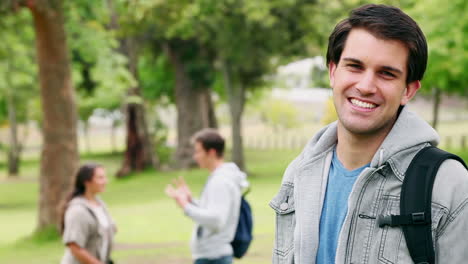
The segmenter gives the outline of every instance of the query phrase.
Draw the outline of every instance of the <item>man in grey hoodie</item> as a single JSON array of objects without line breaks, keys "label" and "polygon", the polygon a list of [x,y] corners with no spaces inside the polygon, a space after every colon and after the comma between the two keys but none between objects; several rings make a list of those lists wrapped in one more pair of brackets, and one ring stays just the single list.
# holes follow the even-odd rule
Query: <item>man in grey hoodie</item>
[{"label": "man in grey hoodie", "polygon": [[[379,227],[376,218],[380,215],[398,215],[402,182],[409,164],[418,151],[429,145],[437,145],[440,136],[423,120],[404,107],[420,87],[427,61],[427,46],[425,38],[417,23],[398,8],[382,5],[365,5],[352,11],[349,17],[339,23],[330,36],[327,57],[331,87],[338,120],[319,131],[305,147],[303,151],[286,169],[280,190],[270,203],[277,215],[275,245],[273,253],[273,263],[325,264],[342,263],[366,264],[371,263],[413,263],[400,227]],[[431,225],[437,263],[466,263],[468,256],[468,173],[460,162],[453,160],[445,160],[437,172],[432,194]]]},{"label": "man in grey hoodie", "polygon": [[244,188],[248,187],[246,176],[234,163],[229,163],[225,162],[223,157],[225,141],[216,130],[210,129],[204,129],[194,135],[193,139],[194,147],[194,152],[193,157],[201,169],[207,169],[210,173],[202,192],[200,200],[193,199],[189,187],[182,178],[175,180],[175,186],[171,185],[167,186],[166,191],[167,195],[175,200],[177,204],[183,209],[185,214],[195,222],[195,226],[191,243],[192,255],[195,264],[228,264],[232,263],[233,255],[233,250],[230,244],[234,237],[239,219],[241,196]]}]

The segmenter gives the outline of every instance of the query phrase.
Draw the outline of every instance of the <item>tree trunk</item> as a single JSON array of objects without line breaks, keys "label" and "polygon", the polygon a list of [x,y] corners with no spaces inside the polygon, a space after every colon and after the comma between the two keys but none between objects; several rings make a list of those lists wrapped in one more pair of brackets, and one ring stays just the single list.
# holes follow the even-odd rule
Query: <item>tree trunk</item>
[{"label": "tree trunk", "polygon": [[16,115],[16,109],[13,96],[9,94],[7,99],[8,109],[8,116],[10,131],[8,151],[8,173],[9,177],[17,177],[19,172],[19,166],[21,150],[21,146],[18,140],[17,122]]},{"label": "tree trunk", "polygon": [[203,125],[203,127],[216,128],[218,128],[218,125],[215,113],[214,105],[212,99],[211,92],[210,94],[210,89],[202,89],[202,91],[200,91],[200,99],[201,113]]},{"label": "tree trunk", "polygon": [[38,4],[29,6],[33,16],[36,36],[36,42],[43,116],[43,144],[41,160],[38,231],[42,230],[52,226],[58,227],[59,219],[59,213],[58,206],[71,189],[73,178],[78,166],[77,133],[77,117],[75,101],[75,92],[72,86],[69,55],[64,27],[62,1],[47,1],[47,4]]},{"label": "tree trunk", "polygon": [[[153,143],[148,131],[144,106],[138,82],[138,40],[133,37],[128,37],[120,40],[120,44],[119,51],[128,58],[128,69],[137,82],[137,86],[129,88],[128,95],[129,101],[125,107],[126,123],[126,148],[124,156],[124,160],[121,168],[117,173],[117,177],[123,177],[134,171],[141,171],[148,168],[157,168],[159,165],[159,160],[154,151]],[[116,11],[112,0],[105,0],[110,12],[111,20],[108,26],[109,29],[117,30],[120,26],[118,13]]]},{"label": "tree trunk", "polygon": [[438,122],[439,116],[439,111],[441,100],[441,92],[439,88],[434,87],[433,90],[433,101],[434,99],[433,106],[433,114],[432,127],[435,129],[437,129]]},{"label": "tree trunk", "polygon": [[[139,86],[137,85],[129,89],[128,96],[130,101],[126,108],[126,126],[127,130],[126,149],[122,168],[117,172],[117,177],[123,177],[134,171],[141,171],[148,168],[157,168],[159,162],[155,154],[152,140],[149,135],[146,121],[144,105],[142,100]],[[137,69],[138,65],[137,42],[135,38],[127,38],[122,41],[121,51],[126,55],[129,60],[129,70],[137,81],[138,84],[138,75]]]},{"label": "tree trunk", "polygon": [[181,58],[180,50],[168,43],[164,43],[163,48],[170,61],[175,73],[175,98],[177,113],[177,148],[174,157],[175,162],[174,166],[178,168],[188,168],[196,165],[192,157],[193,151],[193,147],[190,141],[192,136],[201,129],[209,127],[217,127],[211,96],[209,89],[203,88],[195,87],[192,81],[187,73]]},{"label": "tree trunk", "polygon": [[232,72],[228,64],[225,60],[222,60],[222,69],[225,86],[227,93],[232,125],[231,127],[232,143],[232,159],[237,165],[237,166],[243,170],[245,170],[244,155],[243,147],[242,128],[242,116],[244,108],[245,102],[245,90],[243,84],[237,83],[234,85]]},{"label": "tree trunk", "polygon": [[83,121],[83,133],[85,144],[86,153],[91,153],[90,144],[89,126],[89,125],[88,121]]},{"label": "tree trunk", "polygon": [[112,154],[115,154],[116,152],[116,132],[117,122],[114,120],[112,120],[111,130],[111,134],[110,138],[111,142],[111,150]]},{"label": "tree trunk", "polygon": [[8,177],[17,177],[19,172],[19,166],[21,150],[21,146],[18,140],[17,122],[16,115],[16,106],[13,91],[14,90],[10,72],[11,72],[11,62],[7,62],[8,72],[7,72],[5,81],[7,86],[6,96],[8,115],[9,126],[10,130],[8,150]]}]

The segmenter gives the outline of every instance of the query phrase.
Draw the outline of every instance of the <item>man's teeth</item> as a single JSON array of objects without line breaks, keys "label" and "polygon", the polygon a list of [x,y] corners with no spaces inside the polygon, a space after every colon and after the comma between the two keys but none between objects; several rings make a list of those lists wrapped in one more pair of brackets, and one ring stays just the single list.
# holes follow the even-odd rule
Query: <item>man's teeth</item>
[{"label": "man's teeth", "polygon": [[369,108],[369,109],[377,107],[377,105],[370,103],[365,102],[355,99],[351,99],[351,103],[354,105],[364,108]]}]

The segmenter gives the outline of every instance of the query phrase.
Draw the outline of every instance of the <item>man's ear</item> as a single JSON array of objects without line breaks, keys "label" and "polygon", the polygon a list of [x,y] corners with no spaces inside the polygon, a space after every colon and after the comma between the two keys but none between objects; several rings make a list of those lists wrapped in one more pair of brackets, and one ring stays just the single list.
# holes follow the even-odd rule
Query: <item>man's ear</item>
[{"label": "man's ear", "polygon": [[209,152],[209,156],[216,157],[217,157],[217,153],[215,149],[211,148],[210,150],[209,148],[208,154]]},{"label": "man's ear", "polygon": [[330,62],[329,65],[329,73],[330,87],[333,87],[334,85],[334,74],[337,66],[334,62]]},{"label": "man's ear", "polygon": [[403,95],[401,100],[400,105],[405,105],[414,97],[416,93],[421,87],[421,82],[418,80],[408,83],[403,93]]}]

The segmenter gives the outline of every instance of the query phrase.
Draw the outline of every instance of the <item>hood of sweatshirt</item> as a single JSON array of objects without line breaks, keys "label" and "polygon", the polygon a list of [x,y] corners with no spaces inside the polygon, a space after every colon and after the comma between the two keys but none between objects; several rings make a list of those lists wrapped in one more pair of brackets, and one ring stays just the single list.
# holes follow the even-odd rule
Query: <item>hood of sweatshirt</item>
[{"label": "hood of sweatshirt", "polygon": [[[439,142],[439,137],[436,131],[424,120],[419,117],[415,114],[404,107],[401,112],[391,130],[375,154],[371,162],[371,167],[378,167],[387,162],[393,164],[392,168],[405,171],[411,160],[405,154],[407,150],[418,145],[425,144],[430,144],[436,146]],[[337,122],[335,121],[317,133],[306,146],[300,156],[298,161],[302,163],[306,163],[315,157],[334,148],[337,142]]]},{"label": "hood of sweatshirt", "polygon": [[230,180],[240,187],[242,191],[246,190],[249,186],[249,182],[247,181],[247,177],[246,173],[240,170],[240,169],[235,163],[231,162],[228,162],[224,163],[216,169],[213,173],[213,174],[217,174],[222,175]]}]

